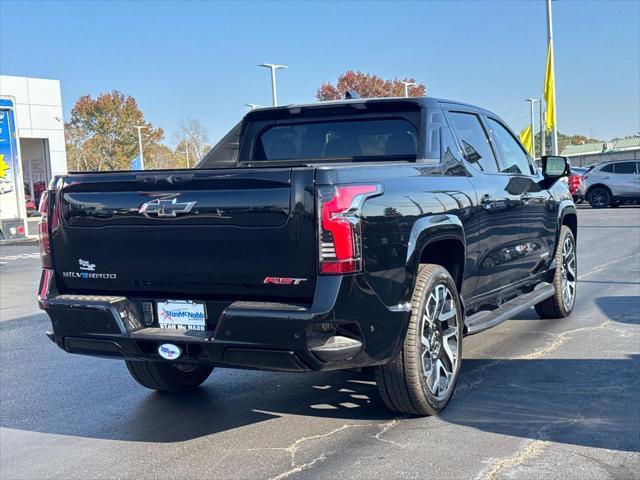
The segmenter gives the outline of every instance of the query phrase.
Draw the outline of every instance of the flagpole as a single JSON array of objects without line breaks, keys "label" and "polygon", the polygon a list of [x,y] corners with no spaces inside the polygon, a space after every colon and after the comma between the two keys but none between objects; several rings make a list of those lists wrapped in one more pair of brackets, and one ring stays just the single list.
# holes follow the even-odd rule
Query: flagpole
[{"label": "flagpole", "polygon": [[[548,41],[547,48],[553,45],[553,30],[552,11],[551,0],[547,0],[546,3],[547,25]],[[554,123],[551,134],[552,136],[552,155],[558,155],[557,134],[557,125]],[[552,97],[554,109],[556,108],[555,87],[555,69],[553,65],[554,77],[554,82],[552,92]]]},{"label": "flagpole", "polygon": [[535,142],[535,123],[534,108],[535,102],[539,102],[541,100],[530,98],[524,100],[530,102],[530,122],[531,126],[532,144],[532,149],[531,154],[534,161],[536,157]]}]

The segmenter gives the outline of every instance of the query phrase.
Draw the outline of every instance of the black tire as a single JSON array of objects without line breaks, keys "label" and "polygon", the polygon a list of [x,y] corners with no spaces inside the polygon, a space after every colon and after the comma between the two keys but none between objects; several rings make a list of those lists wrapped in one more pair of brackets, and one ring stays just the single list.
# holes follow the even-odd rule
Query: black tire
[{"label": "black tire", "polygon": [[[577,286],[577,264],[576,245],[574,236],[570,228],[562,225],[556,250],[555,259],[556,268],[553,279],[553,285],[555,292],[553,296],[536,305],[535,310],[541,318],[563,318],[570,315],[575,305]],[[564,258],[564,245],[567,240],[571,242],[573,250],[573,275],[567,267],[567,259]],[[570,303],[565,297],[565,274],[567,281],[573,281],[573,292]]]},{"label": "black tire", "polygon": [[593,208],[606,208],[611,204],[612,200],[612,196],[610,191],[605,187],[595,187],[589,191],[588,196],[588,200],[590,204]]},{"label": "black tire", "polygon": [[[441,266],[432,264],[424,264],[419,267],[412,298],[412,312],[406,334],[399,353],[393,360],[376,368],[376,378],[379,391],[384,403],[389,409],[399,413],[424,416],[437,414],[445,407],[454,392],[462,358],[462,340],[464,323],[461,305],[455,282],[447,270]],[[454,312],[456,325],[451,325],[451,319],[446,320],[447,332],[455,332],[457,342],[453,348],[443,335],[443,322],[437,321],[441,328],[440,334],[430,335],[437,342],[436,347],[431,350],[423,346],[422,340],[425,326],[423,318],[426,306],[432,305],[433,294],[440,285],[446,287],[448,294],[444,297],[443,306],[438,310],[438,301],[434,311],[439,311],[438,319]],[[432,367],[437,365],[430,353],[435,349],[443,356],[441,367],[446,359],[447,352],[443,345],[445,340],[455,361],[447,363],[451,374],[450,379],[442,395],[435,395],[430,388],[423,364],[423,354],[429,355],[428,362]],[[449,297],[452,303],[448,305],[448,313],[443,313]],[[438,332],[436,327],[428,332]],[[439,367],[437,379],[441,378]]]},{"label": "black tire", "polygon": [[614,208],[618,208],[622,203],[621,201],[614,201],[610,203],[610,207]]},{"label": "black tire", "polygon": [[153,390],[171,392],[182,392],[196,389],[208,378],[214,367],[198,366],[190,367],[158,362],[132,361],[125,361],[127,367],[131,375],[140,385]]}]

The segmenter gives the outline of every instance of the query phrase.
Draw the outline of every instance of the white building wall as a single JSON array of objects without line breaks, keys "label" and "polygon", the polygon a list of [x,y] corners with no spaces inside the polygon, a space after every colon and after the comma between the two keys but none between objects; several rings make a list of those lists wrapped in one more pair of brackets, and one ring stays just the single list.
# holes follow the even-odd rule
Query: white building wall
[{"label": "white building wall", "polygon": [[67,173],[67,167],[64,134],[64,125],[60,83],[58,80],[0,75],[0,96],[12,97],[15,99],[17,128],[19,138],[35,138],[48,140],[50,166],[52,175]]}]

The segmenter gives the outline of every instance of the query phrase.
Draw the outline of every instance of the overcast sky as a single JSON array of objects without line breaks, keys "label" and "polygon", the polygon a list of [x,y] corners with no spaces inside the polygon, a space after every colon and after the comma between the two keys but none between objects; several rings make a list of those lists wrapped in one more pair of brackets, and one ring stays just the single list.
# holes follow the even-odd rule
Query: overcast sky
[{"label": "overcast sky", "polygon": [[[17,2],[0,0],[0,73],[10,75],[60,79],[66,120],[78,96],[116,89],[135,97],[148,120],[166,130],[169,144],[179,119],[197,118],[207,127],[211,141],[217,140],[246,113],[245,103],[271,104],[269,73],[255,64],[269,62],[289,65],[278,75],[280,104],[314,101],[316,88],[324,81],[334,81],[340,73],[352,68],[386,77],[412,76],[427,86],[428,95],[465,101],[498,112],[517,132],[528,123],[528,105],[522,99],[541,96],[546,55],[545,4],[544,0],[491,2],[275,2],[83,2]],[[554,13],[558,125],[562,133],[591,135],[604,139],[640,132],[640,1],[580,1],[560,0],[553,2]]]}]

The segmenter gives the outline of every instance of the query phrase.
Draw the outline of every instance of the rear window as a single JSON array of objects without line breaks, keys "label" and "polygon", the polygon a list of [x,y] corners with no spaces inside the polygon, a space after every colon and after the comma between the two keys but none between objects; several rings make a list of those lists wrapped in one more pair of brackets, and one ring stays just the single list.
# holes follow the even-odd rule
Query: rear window
[{"label": "rear window", "polygon": [[369,119],[363,120],[306,122],[297,124],[276,125],[268,128],[257,137],[252,160],[288,160],[341,159],[372,160],[390,158],[416,159],[418,140],[418,133],[412,123],[402,118]]}]

